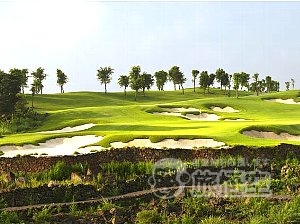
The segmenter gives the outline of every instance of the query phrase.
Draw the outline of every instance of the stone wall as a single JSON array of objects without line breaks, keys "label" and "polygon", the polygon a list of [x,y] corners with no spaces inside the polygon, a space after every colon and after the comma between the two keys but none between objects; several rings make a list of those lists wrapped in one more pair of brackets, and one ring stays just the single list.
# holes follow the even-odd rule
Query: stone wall
[{"label": "stone wall", "polygon": [[27,156],[12,158],[0,158],[0,171],[25,172],[39,172],[48,169],[59,161],[63,161],[67,164],[83,163],[87,163],[92,171],[96,173],[99,169],[99,164],[106,163],[113,161],[129,161],[133,162],[144,161],[156,161],[163,158],[179,158],[185,161],[191,161],[198,158],[215,158],[221,155],[240,155],[250,160],[254,158],[275,159],[281,159],[285,158],[289,155],[293,155],[300,158],[300,146],[294,145],[282,144],[275,147],[265,147],[251,148],[243,146],[236,146],[231,148],[219,149],[206,149],[192,150],[172,149],[168,150],[156,149],[140,149],[134,148],[114,149],[96,153],[73,156],[49,157],[39,157]]}]

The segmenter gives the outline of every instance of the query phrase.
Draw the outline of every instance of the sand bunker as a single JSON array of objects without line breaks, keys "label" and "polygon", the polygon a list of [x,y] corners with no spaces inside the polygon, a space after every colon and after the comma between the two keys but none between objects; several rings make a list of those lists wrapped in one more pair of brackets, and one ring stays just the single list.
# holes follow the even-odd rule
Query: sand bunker
[{"label": "sand bunker", "polygon": [[66,127],[62,129],[49,131],[44,131],[38,133],[64,133],[73,132],[85,130],[90,128],[96,125],[97,124],[89,123],[87,124],[85,124],[73,127]]},{"label": "sand bunker", "polygon": [[[152,114],[158,115],[162,115],[175,116],[185,118],[189,120],[194,120],[211,121],[217,121],[221,118],[220,117],[214,114],[203,113],[199,110],[195,108],[163,108],[168,112],[155,112]],[[196,115],[191,112],[197,112],[200,114]],[[180,114],[184,112],[187,115]],[[192,113],[189,113],[190,112]]]},{"label": "sand bunker", "polygon": [[166,148],[173,149],[178,148],[187,149],[191,149],[195,147],[220,147],[225,145],[226,144],[222,142],[218,142],[212,139],[192,139],[194,140],[186,139],[178,139],[180,140],[176,141],[173,139],[166,139],[160,142],[154,143],[153,143],[148,139],[135,139],[127,143],[118,142],[114,142],[110,145],[115,148],[131,147],[136,146],[134,147],[139,147],[154,148],[159,149]]},{"label": "sand bunker", "polygon": [[180,107],[182,108],[164,108],[165,111],[173,113],[177,113],[188,112],[199,112],[199,110],[195,108],[186,108]]},{"label": "sand bunker", "polygon": [[248,136],[258,138],[262,138],[278,140],[285,140],[296,141],[300,141],[300,135],[292,135],[287,133],[283,133],[277,134],[273,132],[264,132],[253,130],[249,131],[244,131],[243,134]]},{"label": "sand bunker", "polygon": [[221,112],[232,113],[239,112],[239,110],[236,110],[231,107],[227,106],[225,108],[215,107],[210,108],[214,111]]},{"label": "sand bunker", "polygon": [[265,101],[267,101],[276,102],[286,104],[300,104],[300,102],[295,102],[294,99],[285,99],[287,100],[281,99],[272,99],[268,100]]},{"label": "sand bunker", "polygon": [[74,155],[75,151],[83,154],[90,153],[90,150],[87,148],[81,148],[81,147],[99,142],[103,137],[99,136],[89,135],[84,136],[76,136],[69,138],[58,138],[49,140],[44,143],[40,143],[38,146],[34,145],[14,146],[1,146],[0,151],[4,152],[4,156],[3,154],[2,157],[14,157],[17,155],[21,155],[36,154],[40,155],[44,154],[48,156]]}]

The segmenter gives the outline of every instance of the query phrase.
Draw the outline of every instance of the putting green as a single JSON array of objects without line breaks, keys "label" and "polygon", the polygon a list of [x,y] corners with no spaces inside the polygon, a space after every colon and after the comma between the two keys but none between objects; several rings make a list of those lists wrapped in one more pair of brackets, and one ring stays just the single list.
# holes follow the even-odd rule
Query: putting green
[{"label": "putting green", "polygon": [[[212,89],[210,94],[203,95],[202,91],[194,93],[192,89],[187,89],[184,96],[180,91],[147,91],[145,97],[141,95],[134,102],[134,92],[128,92],[126,97],[122,92],[105,94],[96,92],[79,92],[60,94],[35,95],[34,100],[35,108],[41,112],[48,112],[49,116],[44,125],[28,133],[22,133],[3,136],[0,140],[0,145],[19,145],[44,142],[49,139],[82,135],[90,135],[105,136],[102,140],[94,145],[108,147],[111,142],[128,142],[136,138],[148,138],[153,142],[158,142],[164,139],[211,139],[231,145],[245,145],[258,146],[277,145],[281,143],[300,144],[300,141],[278,140],[250,137],[242,134],[244,130],[272,131],[278,133],[285,133],[300,135],[300,104],[285,104],[269,101],[265,99],[292,99],[299,100],[300,91],[290,91],[277,93],[265,94],[258,97],[251,93],[241,92],[241,98],[228,97],[218,89]],[[220,117],[218,121],[190,120],[181,117],[153,114],[155,112],[162,112],[167,108],[183,108],[195,108],[203,113],[214,114]],[[86,124],[97,124],[88,129],[71,132],[60,133],[54,132],[43,132]],[[234,113],[213,110],[215,106],[222,108],[229,107],[235,109]],[[186,111],[181,111],[182,115],[186,115]],[[31,95],[26,98],[31,102]]]}]

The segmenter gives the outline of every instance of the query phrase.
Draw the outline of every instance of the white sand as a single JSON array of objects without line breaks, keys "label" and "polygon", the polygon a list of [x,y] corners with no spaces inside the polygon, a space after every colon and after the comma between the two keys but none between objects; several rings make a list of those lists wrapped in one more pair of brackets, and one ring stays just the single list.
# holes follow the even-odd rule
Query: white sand
[{"label": "white sand", "polygon": [[277,134],[273,132],[264,132],[253,130],[249,131],[244,131],[243,134],[252,137],[259,138],[263,138],[279,140],[287,140],[296,141],[300,141],[300,135],[292,135],[287,133],[283,133]]},{"label": "white sand", "polygon": [[87,124],[85,124],[73,127],[66,127],[62,129],[49,131],[44,131],[38,133],[65,133],[79,131],[85,130],[90,128],[96,125],[97,124],[89,123]]},{"label": "white sand", "polygon": [[182,108],[164,108],[164,110],[172,113],[177,113],[188,112],[192,112],[199,111],[198,109],[194,108],[186,108],[180,107]]},{"label": "white sand", "polygon": [[[49,140],[44,143],[40,143],[38,146],[34,145],[14,146],[1,146],[0,149],[5,154],[0,157],[14,157],[18,155],[23,155],[44,156],[55,156],[74,155],[74,152],[78,152],[80,154],[86,154],[109,149],[98,146],[86,146],[88,145],[96,143],[102,140],[101,136],[88,135],[86,136],[76,136],[69,138],[58,138]],[[162,148],[173,148],[192,149],[195,147],[220,147],[226,145],[222,142],[218,142],[211,139],[196,139],[192,140],[188,139],[180,139],[176,141],[172,139],[166,139],[162,141],[157,143],[153,143],[148,139],[135,139],[127,143],[117,142],[110,143],[113,148],[136,147],[144,147],[161,149]]]},{"label": "white sand", "polygon": [[235,110],[234,108],[227,106],[224,108],[216,107],[212,107],[213,112],[214,111],[221,112],[232,113],[239,112],[239,110]]},{"label": "white sand", "polygon": [[[153,114],[158,115],[162,115],[175,116],[185,118],[190,120],[194,120],[211,121],[217,121],[221,118],[220,117],[214,114],[202,113],[198,109],[194,108],[164,108],[168,111],[166,112],[153,112]],[[200,113],[199,115],[191,114],[187,113],[189,112],[198,112]],[[185,112],[188,114],[184,115],[180,114],[183,112]]]},{"label": "white sand", "polygon": [[300,102],[295,102],[294,99],[285,99],[287,100],[279,99],[272,99],[268,100],[265,101],[267,101],[276,102],[286,104],[300,104]]},{"label": "white sand", "polygon": [[188,139],[178,139],[180,140],[176,141],[173,139],[166,139],[160,142],[154,143],[153,143],[148,139],[135,139],[127,143],[118,142],[114,142],[110,145],[115,148],[131,147],[133,146],[138,147],[157,148],[155,149],[167,148],[171,149],[178,148],[187,149],[191,149],[195,147],[218,147],[226,145],[222,142],[218,142],[211,139],[196,139],[192,140]]},{"label": "white sand", "polygon": [[81,147],[99,142],[103,137],[99,136],[89,135],[84,136],[76,136],[69,138],[58,138],[49,140],[44,143],[40,143],[38,146],[34,145],[14,146],[1,146],[0,151],[3,151],[4,153],[3,157],[13,157],[17,155],[24,155],[33,154],[37,153],[39,155],[46,152],[47,156],[51,156],[74,155],[75,151],[83,154],[91,152],[88,148],[81,148]]},{"label": "white sand", "polygon": [[198,115],[190,114],[185,114],[187,115],[182,117],[185,117],[190,120],[196,120],[211,121],[217,121],[221,118],[218,115],[205,113],[202,113]]}]

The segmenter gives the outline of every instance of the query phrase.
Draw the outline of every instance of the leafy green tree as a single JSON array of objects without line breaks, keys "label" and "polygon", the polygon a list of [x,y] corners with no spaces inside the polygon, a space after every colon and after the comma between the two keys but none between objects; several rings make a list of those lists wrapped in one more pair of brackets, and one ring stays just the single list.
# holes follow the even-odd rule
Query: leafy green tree
[{"label": "leafy green tree", "polygon": [[286,90],[287,91],[291,90],[290,89],[290,82],[288,81],[285,82]]},{"label": "leafy green tree", "polygon": [[260,80],[262,81],[258,81],[259,91],[260,92],[265,92],[266,88],[266,83],[265,79]]},{"label": "leafy green tree", "polygon": [[65,93],[64,92],[63,86],[68,82],[67,74],[66,76],[64,72],[61,71],[63,70],[57,69],[57,83],[60,87],[61,91],[61,93]]},{"label": "leafy green tree", "polygon": [[200,72],[197,70],[192,70],[193,83],[194,87],[194,93],[195,91],[195,87],[196,79]]},{"label": "leafy green tree", "polygon": [[138,90],[142,88],[143,83],[141,75],[141,70],[140,66],[133,66],[129,74],[129,79],[131,90],[132,88],[135,92],[135,102],[137,99]]},{"label": "leafy green tree", "polygon": [[223,74],[221,82],[222,84],[225,88],[225,93],[227,89],[227,88],[230,84],[229,76],[228,73],[224,73],[226,74]]},{"label": "leafy green tree", "polygon": [[169,71],[169,79],[173,82],[174,88],[175,91],[176,89],[176,85],[179,85],[179,90],[180,88],[182,89],[182,93],[184,94],[184,90],[183,85],[186,81],[186,79],[178,66],[173,66]]},{"label": "leafy green tree", "polygon": [[28,71],[28,69],[22,69],[12,68],[14,69],[10,69],[9,73],[12,74],[19,75],[21,78],[21,86],[22,92],[24,95],[24,90],[26,86],[27,88],[28,75],[27,77]]},{"label": "leafy green tree", "polygon": [[46,78],[47,75],[44,73],[44,69],[40,67],[35,71],[31,73],[31,74],[34,79],[35,89],[36,93],[42,93],[40,94],[44,93],[42,92],[44,85],[43,87],[43,82]]},{"label": "leafy green tree", "polygon": [[3,71],[0,70],[0,118],[10,119],[14,113],[16,105],[21,98],[19,94],[21,90],[22,80],[21,81],[21,76],[17,73],[12,72],[12,73],[7,74]]},{"label": "leafy green tree", "polygon": [[155,75],[156,83],[157,87],[159,91],[163,91],[163,88],[166,82],[168,77],[168,73],[166,71],[160,70],[162,71],[155,72],[154,77]]},{"label": "leafy green tree", "polygon": [[229,80],[228,85],[228,97],[231,97],[231,85],[232,77],[231,73],[228,77]]},{"label": "leafy green tree", "polygon": [[113,73],[114,68],[113,70],[111,67],[100,67],[97,71],[97,77],[101,84],[101,85],[104,84],[105,88],[105,95],[107,92],[107,83],[108,85],[111,81],[111,76]]},{"label": "leafy green tree", "polygon": [[224,82],[225,78],[223,77],[227,74],[226,73],[223,69],[219,68],[216,70],[215,76],[216,74],[216,77],[215,77],[218,83],[219,81],[220,85],[221,91],[223,86],[224,86]]},{"label": "leafy green tree", "polygon": [[236,92],[236,98],[238,98],[238,91],[240,87],[241,83],[241,73],[235,73],[234,72],[233,77],[234,88]]},{"label": "leafy green tree", "polygon": [[270,76],[266,76],[265,81],[265,83],[267,91],[268,92],[272,91],[271,90],[271,86],[272,78]]},{"label": "leafy green tree", "polygon": [[270,91],[278,92],[279,91],[280,83],[278,81],[274,80],[272,80],[271,83],[270,87]]},{"label": "leafy green tree", "polygon": [[256,73],[251,77],[254,79],[253,87],[253,91],[256,92],[257,97],[259,94],[259,75],[260,74]]},{"label": "leafy green tree", "polygon": [[129,77],[125,75],[121,75],[118,80],[118,85],[119,83],[120,87],[124,87],[124,93],[126,97],[126,89],[129,85]]},{"label": "leafy green tree", "polygon": [[143,72],[142,76],[141,74],[142,84],[142,88],[141,86],[144,97],[145,95],[145,89],[148,89],[149,90],[153,84],[154,83],[154,79],[153,79],[152,75],[145,72]]},{"label": "leafy green tree", "polygon": [[209,93],[209,87],[213,85],[214,84],[215,76],[217,76],[213,73],[212,72],[209,76],[209,80],[208,91]]},{"label": "leafy green tree", "polygon": [[250,74],[244,73],[246,72],[241,72],[240,75],[240,85],[241,89],[244,87],[248,88],[249,91],[249,86]]},{"label": "leafy green tree", "polygon": [[292,77],[291,82],[292,88],[294,91],[295,85],[295,81]]},{"label": "leafy green tree", "polygon": [[202,71],[200,74],[199,84],[202,89],[203,87],[204,93],[205,94],[206,89],[209,87],[210,83],[210,78],[207,71]]}]

